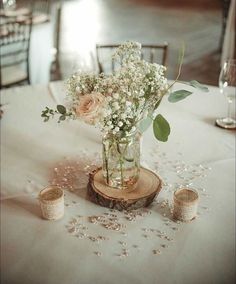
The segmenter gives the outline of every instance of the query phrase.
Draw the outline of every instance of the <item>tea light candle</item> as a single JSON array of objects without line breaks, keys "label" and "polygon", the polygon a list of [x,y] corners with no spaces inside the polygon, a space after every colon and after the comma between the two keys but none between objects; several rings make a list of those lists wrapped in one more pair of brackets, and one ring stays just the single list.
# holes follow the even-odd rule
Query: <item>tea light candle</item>
[{"label": "tea light candle", "polygon": [[199,197],[197,191],[193,189],[187,188],[183,188],[176,190],[174,193],[174,204],[173,215],[174,219],[177,219],[181,221],[186,222],[193,220],[196,217],[197,213],[197,209]]},{"label": "tea light candle", "polygon": [[54,186],[49,186],[40,191],[39,196],[40,205],[42,213],[43,218],[50,220],[57,220],[63,217],[64,213],[64,193],[62,189]]}]

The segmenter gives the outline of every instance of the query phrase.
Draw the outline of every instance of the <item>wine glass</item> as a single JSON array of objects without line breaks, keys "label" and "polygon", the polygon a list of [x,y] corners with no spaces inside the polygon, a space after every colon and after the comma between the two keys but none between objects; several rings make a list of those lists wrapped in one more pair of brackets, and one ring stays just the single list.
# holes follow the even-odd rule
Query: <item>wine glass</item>
[{"label": "wine glass", "polygon": [[235,129],[236,127],[236,121],[233,117],[231,113],[232,104],[236,105],[235,104],[236,90],[236,60],[232,59],[225,61],[221,70],[219,78],[219,82],[220,92],[225,95],[226,98],[228,103],[228,112],[227,117],[221,118],[216,119],[216,124],[221,127],[223,128],[230,129]]}]

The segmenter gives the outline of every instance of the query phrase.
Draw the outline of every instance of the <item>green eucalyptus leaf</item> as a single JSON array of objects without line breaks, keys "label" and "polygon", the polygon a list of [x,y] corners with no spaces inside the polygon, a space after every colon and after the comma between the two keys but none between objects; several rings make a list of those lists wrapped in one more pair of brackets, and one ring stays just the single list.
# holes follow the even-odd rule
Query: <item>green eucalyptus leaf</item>
[{"label": "green eucalyptus leaf", "polygon": [[140,122],[139,127],[140,132],[143,133],[148,129],[152,122],[152,118],[148,116]]},{"label": "green eucalyptus leaf", "polygon": [[59,118],[60,121],[64,121],[66,118],[66,116],[65,115],[61,115]]},{"label": "green eucalyptus leaf", "polygon": [[188,83],[187,84],[204,92],[209,92],[209,91],[208,87],[202,84],[195,80],[193,80]]},{"label": "green eucalyptus leaf", "polygon": [[128,158],[124,157],[125,160],[129,162],[133,162],[134,160],[134,158]]},{"label": "green eucalyptus leaf", "polygon": [[169,102],[174,103],[184,99],[190,95],[192,94],[192,92],[185,90],[179,90],[174,92],[173,92],[169,95],[168,100]]},{"label": "green eucalyptus leaf", "polygon": [[167,120],[160,114],[158,114],[155,118],[153,124],[153,131],[156,139],[160,141],[165,142],[168,140],[168,137],[170,133],[170,126]]},{"label": "green eucalyptus leaf", "polygon": [[57,111],[61,114],[65,114],[66,112],[66,108],[62,105],[57,105]]}]

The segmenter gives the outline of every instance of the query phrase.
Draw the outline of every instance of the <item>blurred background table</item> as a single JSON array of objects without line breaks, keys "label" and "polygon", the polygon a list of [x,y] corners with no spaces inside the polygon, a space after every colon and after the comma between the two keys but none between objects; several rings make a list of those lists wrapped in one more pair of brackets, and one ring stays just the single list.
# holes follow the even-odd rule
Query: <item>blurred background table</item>
[{"label": "blurred background table", "polygon": [[[29,53],[27,51],[27,60],[29,65],[27,73],[27,81],[31,84],[48,83],[50,79],[51,66],[54,60],[56,49],[54,45],[54,35],[56,27],[57,15],[57,6],[51,7],[51,1],[45,0],[39,1],[18,1],[14,6],[7,9],[0,9],[1,25],[1,31],[7,28],[3,25],[7,22],[18,23],[20,24],[24,22],[33,24],[29,36],[29,44],[30,48]],[[1,67],[2,77],[10,76],[7,70],[3,68],[5,63],[4,58],[4,46],[0,46],[3,51],[1,53]],[[12,46],[8,48],[14,52],[14,48]],[[11,61],[15,60],[14,57],[14,53],[12,56]],[[26,68],[22,65],[21,70]],[[31,15],[31,19],[29,22],[29,15]],[[4,82],[1,87],[5,87]],[[10,4],[15,1],[9,1]],[[24,49],[24,45],[22,45],[22,50]],[[17,43],[19,45],[17,49],[19,50],[20,45]],[[5,35],[5,36],[7,40],[7,35]],[[13,39],[9,39],[10,42]],[[18,73],[16,72],[16,78]]]},{"label": "blurred background table", "polygon": [[[115,212],[126,226],[125,232],[127,236],[118,232],[110,231],[101,226],[92,224],[88,220],[90,216],[112,213],[107,209],[91,203],[86,194],[86,177],[79,179],[74,192],[66,191],[65,217],[58,222],[51,222],[41,219],[37,196],[38,192],[49,183],[52,173],[64,162],[77,161],[79,165],[84,163],[88,154],[93,161],[97,152],[101,154],[101,137],[98,130],[77,121],[72,121],[59,124],[54,120],[44,123],[39,115],[45,106],[54,107],[56,103],[61,103],[64,93],[62,81],[43,85],[18,87],[2,91],[1,103],[4,112],[1,121],[1,279],[3,284],[32,283],[56,284],[125,283],[135,284],[144,283],[177,283],[182,284],[235,283],[235,132],[224,130],[214,126],[215,118],[225,114],[226,102],[217,87],[209,87],[210,93],[201,93],[197,91],[189,98],[177,104],[169,104],[165,98],[159,110],[171,123],[172,133],[167,143],[160,143],[154,140],[151,128],[144,134],[142,150],[142,165],[155,169],[166,183],[157,199],[148,210],[148,216],[138,217],[137,222],[131,222],[126,219],[124,213]],[[174,189],[184,182],[182,175],[199,170],[204,170],[204,175],[192,179],[192,186],[198,189],[200,195],[199,218],[188,224],[176,224],[169,219],[168,211],[158,203],[168,199],[171,203],[171,197]],[[80,239],[67,231],[73,218],[79,218],[87,229],[87,237]],[[158,230],[173,238],[173,242],[161,239],[149,229]],[[88,237],[102,235],[109,238],[99,244]],[[129,248],[129,256],[121,259],[118,255],[123,247]],[[188,172],[176,173],[175,167],[184,163]],[[154,255],[153,250],[161,248],[161,255]]]},{"label": "blurred background table", "polygon": [[[233,15],[235,0],[199,0],[195,2],[188,0],[182,0],[177,4],[175,0],[161,1],[151,0],[147,1],[141,0],[137,1],[95,0],[14,0],[2,2],[15,2],[15,9],[23,11],[34,4],[34,16],[42,23],[33,25],[33,30],[44,29],[43,33],[39,32],[39,37],[35,36],[32,44],[30,61],[32,56],[31,70],[33,83],[45,83],[53,80],[64,79],[79,68],[97,71],[95,48],[96,44],[117,44],[129,40],[134,40],[146,44],[153,44],[165,42],[169,42],[169,54],[167,58],[168,78],[174,79],[178,69],[178,54],[183,41],[186,45],[186,49],[182,72],[182,80],[188,81],[194,79],[206,84],[217,85],[220,69],[220,61],[230,56],[235,56],[233,26],[229,29],[229,22],[234,23]],[[7,11],[8,15],[15,12],[13,11]]]}]

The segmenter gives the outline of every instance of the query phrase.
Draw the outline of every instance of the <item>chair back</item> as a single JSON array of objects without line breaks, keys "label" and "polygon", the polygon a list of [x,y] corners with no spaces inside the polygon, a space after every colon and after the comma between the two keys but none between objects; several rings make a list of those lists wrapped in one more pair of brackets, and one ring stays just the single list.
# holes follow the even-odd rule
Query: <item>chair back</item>
[{"label": "chair back", "polygon": [[33,25],[46,23],[50,22],[51,18],[51,14],[50,16],[51,10],[51,0],[36,0],[34,1],[27,1],[29,2],[27,6],[28,9],[32,11],[32,21]]},{"label": "chair back", "polygon": [[37,1],[32,1],[32,10],[34,15],[43,14],[49,15],[50,14],[51,6],[51,1],[49,0],[41,0]]},{"label": "chair back", "polygon": [[[115,49],[121,45],[119,44],[96,44],[96,55],[99,72],[100,73],[104,72],[105,73],[113,73],[117,67],[117,65],[111,55],[114,53],[114,49]],[[153,63],[155,62],[163,65],[166,66],[168,50],[168,43],[164,42],[163,44],[142,44],[141,58],[144,59],[149,62]]]},{"label": "chair back", "polygon": [[[29,54],[30,42],[32,26],[32,14],[30,13],[21,17],[3,17],[0,27],[0,54],[1,60],[0,65],[1,69],[0,76],[0,87],[6,87],[26,81],[28,83],[30,83],[29,60]],[[17,74],[19,75],[17,78]]]}]

